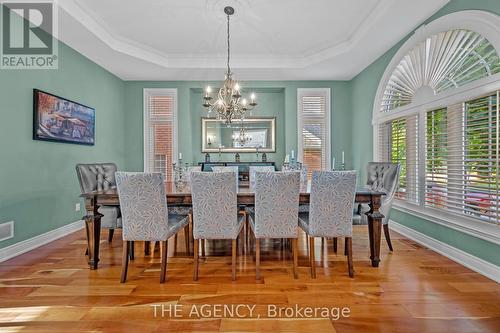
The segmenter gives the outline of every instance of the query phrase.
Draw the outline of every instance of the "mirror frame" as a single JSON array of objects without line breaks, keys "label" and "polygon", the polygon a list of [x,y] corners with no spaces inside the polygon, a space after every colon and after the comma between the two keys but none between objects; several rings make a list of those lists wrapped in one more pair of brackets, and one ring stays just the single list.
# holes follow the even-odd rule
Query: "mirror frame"
[{"label": "mirror frame", "polygon": [[[252,123],[265,121],[269,121],[271,125],[271,148],[259,148],[259,152],[272,153],[276,153],[276,117],[261,117],[257,118],[245,118],[242,123]],[[202,153],[219,153],[219,148],[206,148],[206,126],[208,123],[221,122],[214,118],[202,117],[201,120],[202,132],[201,141],[202,149]],[[220,153],[248,153],[255,152],[258,150],[255,148],[225,148],[220,149]]]}]

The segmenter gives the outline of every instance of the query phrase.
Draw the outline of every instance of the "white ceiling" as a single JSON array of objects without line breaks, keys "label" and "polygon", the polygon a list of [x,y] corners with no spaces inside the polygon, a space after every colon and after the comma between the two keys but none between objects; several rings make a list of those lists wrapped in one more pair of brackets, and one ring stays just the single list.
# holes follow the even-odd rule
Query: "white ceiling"
[{"label": "white ceiling", "polygon": [[59,0],[59,39],[123,79],[128,80],[220,80],[223,76],[226,59],[226,20],[222,9],[227,5],[233,6],[236,12],[231,18],[231,66],[237,79],[250,80],[348,80],[352,78],[450,0],[208,0]]}]

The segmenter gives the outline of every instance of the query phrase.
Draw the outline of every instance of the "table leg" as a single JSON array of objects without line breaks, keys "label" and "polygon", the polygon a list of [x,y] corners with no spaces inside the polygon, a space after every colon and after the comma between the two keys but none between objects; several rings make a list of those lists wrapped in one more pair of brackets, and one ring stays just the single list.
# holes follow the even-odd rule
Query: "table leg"
[{"label": "table leg", "polygon": [[370,206],[370,211],[366,213],[368,218],[368,222],[370,245],[370,256],[372,267],[378,267],[380,260],[380,247],[381,235],[382,219],[384,216],[379,210],[381,203],[381,196],[372,195]]},{"label": "table leg", "polygon": [[87,240],[88,256],[88,260],[89,268],[93,270],[98,269],[99,255],[100,234],[101,230],[101,219],[102,215],[97,212],[98,207],[95,203],[95,198],[88,198],[85,203],[86,207],[87,215],[83,217],[85,223]]}]

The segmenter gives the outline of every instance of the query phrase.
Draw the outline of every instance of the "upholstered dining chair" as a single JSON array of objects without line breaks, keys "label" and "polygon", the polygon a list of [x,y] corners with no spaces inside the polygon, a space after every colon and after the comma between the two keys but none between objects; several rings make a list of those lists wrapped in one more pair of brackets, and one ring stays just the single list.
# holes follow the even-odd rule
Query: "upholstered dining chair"
[{"label": "upholstered dining chair", "polygon": [[121,282],[126,283],[130,245],[132,241],[159,241],[161,249],[161,262],[160,283],[164,282],[166,278],[167,258],[167,251],[168,239],[184,228],[187,238],[186,226],[188,226],[188,217],[185,215],[179,215],[169,214],[167,205],[166,194],[164,183],[164,176],[159,173],[148,173],[116,172],[115,176],[122,214],[123,226],[122,238],[124,243],[123,248]]},{"label": "upholstered dining chair", "polygon": [[292,240],[293,263],[293,272],[294,278],[298,278],[298,257],[297,248],[298,226],[298,214],[300,187],[300,172],[256,172],[255,195],[255,211],[249,214],[249,223],[254,234],[255,238],[256,260],[256,279],[260,280],[260,240],[266,238],[284,238]]},{"label": "upholstered dining chair", "polygon": [[[93,163],[89,164],[77,164],[76,169],[77,177],[79,182],[81,193],[106,190],[116,188],[115,173],[117,170],[116,164],[112,163]],[[108,237],[108,241],[111,242],[113,238],[114,230],[122,227],[121,215],[120,208],[115,206],[100,206],[98,212],[103,215],[101,218],[101,228],[105,229],[109,229]]]},{"label": "upholstered dining chair", "polygon": [[[307,183],[307,168],[303,163],[300,170],[286,169],[288,170],[281,170],[284,172],[300,172],[300,179],[301,183]],[[299,212],[308,212],[309,210],[309,204],[303,204],[299,205]]]},{"label": "upholstered dining chair", "polygon": [[250,166],[249,169],[249,180],[250,188],[253,189],[255,188],[255,176],[257,172],[273,172],[275,171],[275,167],[273,166]]},{"label": "upholstered dining chair", "polygon": [[193,172],[197,172],[202,171],[201,166],[189,166],[187,170],[186,178],[185,178],[187,182],[190,182],[191,178],[191,173]]},{"label": "upholstered dining chair", "polygon": [[216,173],[225,172],[231,172],[235,174],[236,176],[236,185],[238,188],[239,184],[239,179],[238,181],[239,173],[239,167],[237,166],[213,166],[212,169],[212,171]]},{"label": "upholstered dining chair", "polygon": [[356,189],[356,171],[313,171],[310,196],[310,212],[299,213],[299,225],[309,237],[309,249],[311,272],[311,277],[316,278],[314,237],[327,237],[331,238],[344,237],[347,245],[348,267],[350,278],[354,275],[352,255],[352,213],[354,204]]},{"label": "upholstered dining chair", "polygon": [[194,260],[194,265],[193,280],[198,280],[199,252],[199,244],[201,240],[210,239],[223,239],[232,240],[232,280],[236,280],[236,264],[237,238],[241,230],[243,224],[244,216],[239,216],[237,209],[237,201],[236,174],[233,172],[193,172],[191,175],[191,186],[193,213]]},{"label": "upholstered dining chair", "polygon": [[[367,182],[366,187],[372,190],[384,192],[386,195],[382,197],[381,205],[379,210],[384,216],[382,222],[385,238],[391,252],[393,249],[392,242],[391,242],[388,223],[389,223],[391,209],[393,201],[399,185],[400,165],[396,163],[384,162],[369,162],[367,166]],[[353,224],[367,224],[367,217],[365,213],[369,211],[370,207],[366,204],[359,204],[353,218]]]}]

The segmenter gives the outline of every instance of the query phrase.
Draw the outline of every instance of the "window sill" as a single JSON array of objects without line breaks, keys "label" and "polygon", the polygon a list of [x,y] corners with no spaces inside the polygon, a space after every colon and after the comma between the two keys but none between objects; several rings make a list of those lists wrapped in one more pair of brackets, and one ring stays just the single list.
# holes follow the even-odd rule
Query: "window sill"
[{"label": "window sill", "polygon": [[403,211],[415,216],[453,229],[487,241],[495,244],[500,245],[500,226],[491,223],[478,221],[474,219],[448,213],[429,208],[424,208],[417,205],[395,200],[393,206],[393,208]]}]

